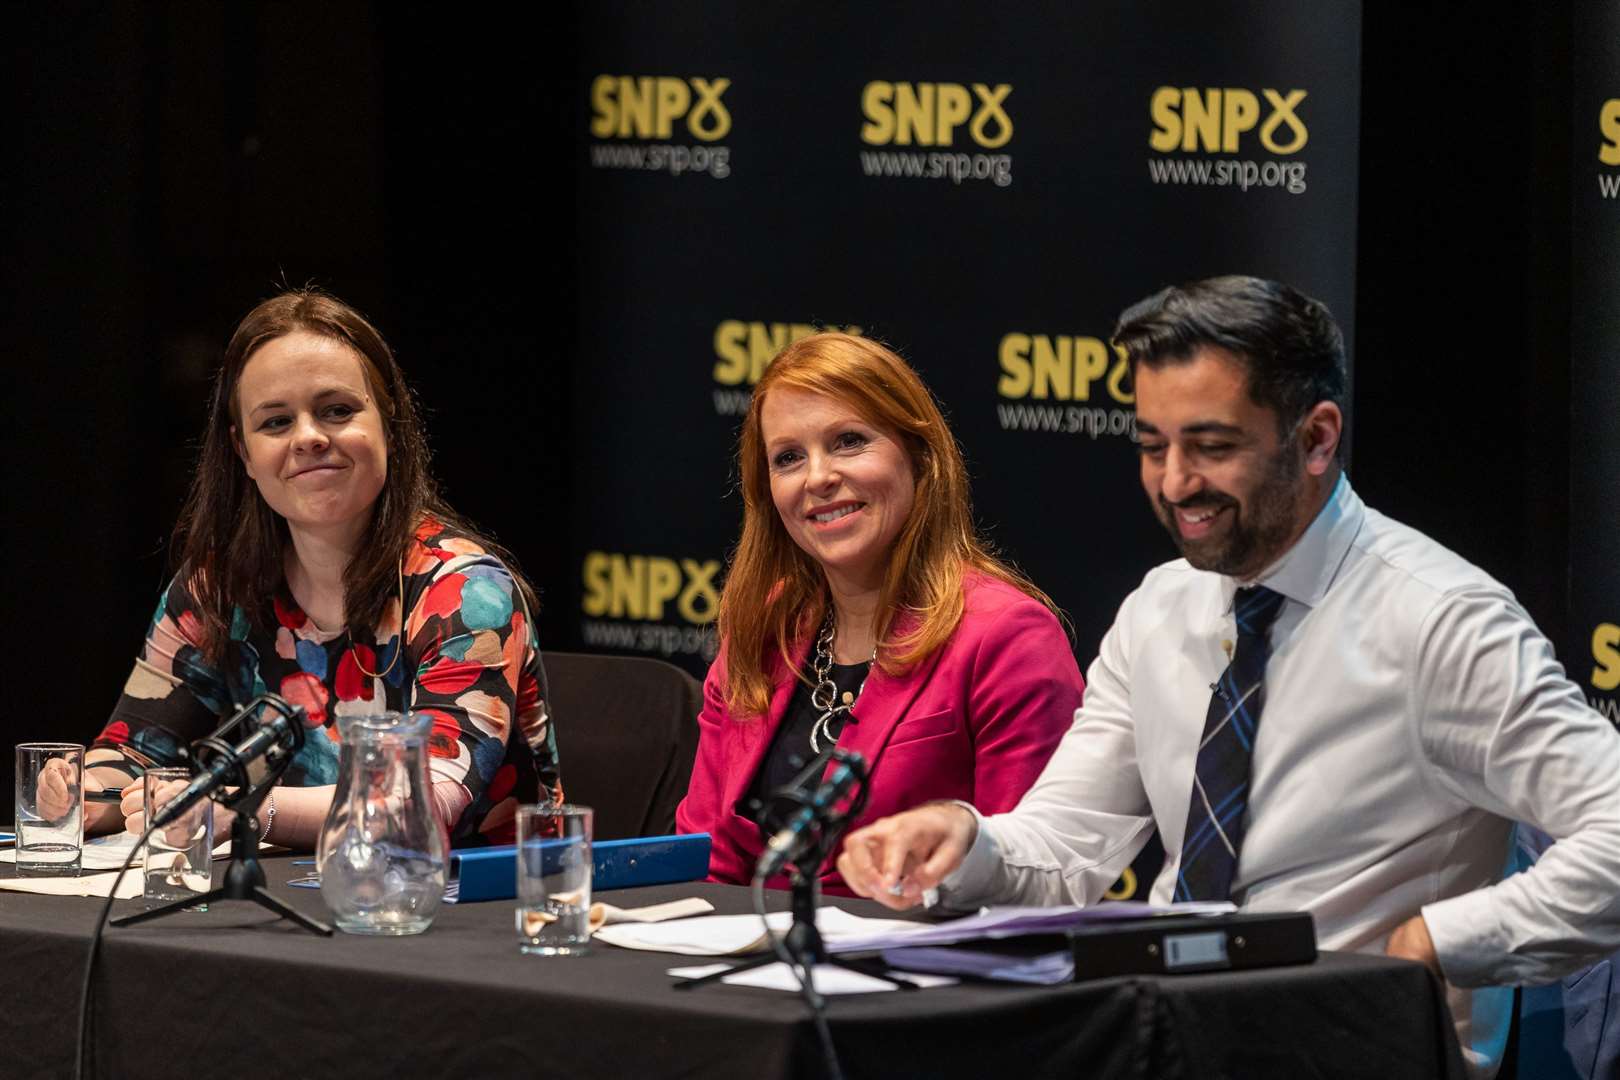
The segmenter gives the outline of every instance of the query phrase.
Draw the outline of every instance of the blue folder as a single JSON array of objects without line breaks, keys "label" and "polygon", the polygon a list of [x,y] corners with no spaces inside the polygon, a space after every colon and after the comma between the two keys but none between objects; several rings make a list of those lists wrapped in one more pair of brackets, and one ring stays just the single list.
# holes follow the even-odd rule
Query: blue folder
[{"label": "blue folder", "polygon": [[[631,887],[699,880],[707,878],[711,843],[709,833],[597,841],[592,844],[593,868],[592,892]],[[516,847],[511,845],[457,850],[451,854],[451,877],[456,883],[459,902],[512,899],[516,891]],[[542,847],[562,849],[564,841],[547,841]]]}]

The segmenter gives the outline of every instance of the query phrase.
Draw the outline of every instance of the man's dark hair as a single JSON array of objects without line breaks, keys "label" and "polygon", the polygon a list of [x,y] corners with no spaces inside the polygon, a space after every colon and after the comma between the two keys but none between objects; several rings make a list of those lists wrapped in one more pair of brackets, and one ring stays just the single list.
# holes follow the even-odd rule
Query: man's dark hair
[{"label": "man's dark hair", "polygon": [[1214,347],[1227,351],[1245,368],[1251,400],[1276,412],[1282,433],[1287,434],[1317,402],[1330,401],[1347,411],[1347,369],[1342,334],[1326,306],[1286,285],[1254,277],[1234,275],[1210,278],[1166,289],[1128,308],[1121,316],[1112,340],[1126,351],[1133,376],[1141,364],[1153,368],[1188,361],[1199,348]]}]

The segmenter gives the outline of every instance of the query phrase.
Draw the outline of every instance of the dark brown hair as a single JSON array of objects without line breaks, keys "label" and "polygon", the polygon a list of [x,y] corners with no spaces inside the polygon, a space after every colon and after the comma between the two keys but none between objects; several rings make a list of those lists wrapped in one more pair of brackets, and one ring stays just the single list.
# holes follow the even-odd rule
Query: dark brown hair
[{"label": "dark brown hair", "polygon": [[244,366],[255,351],[269,341],[300,330],[339,341],[355,351],[384,423],[388,473],[359,551],[344,573],[344,609],[348,631],[357,639],[377,627],[396,593],[400,561],[422,519],[429,515],[468,535],[507,565],[533,619],[538,602],[509,552],[478,532],[443,500],[430,470],[430,453],[414,397],[388,345],[370,322],[353,307],[317,289],[290,290],[260,303],[241,320],[227,345],[214,383],[207,422],[191,488],[175,527],[171,549],[177,569],[184,569],[201,617],[204,655],[215,664],[223,658],[235,607],[240,607],[255,626],[266,628],[273,622],[272,598],[284,583],[283,557],[289,538],[286,521],[267,505],[239,459],[232,431],[241,427],[237,389]]},{"label": "dark brown hair", "polygon": [[[1342,333],[1325,305],[1284,284],[1254,277],[1233,275],[1206,279],[1163,290],[1129,308],[1121,315],[1112,340],[1128,353],[1132,375],[1142,364],[1152,369],[1190,361],[1199,348],[1216,347],[1226,351],[1246,370],[1250,400],[1276,413],[1278,429],[1285,437],[1318,402],[1329,401],[1348,411],[1347,363]],[[1340,462],[1344,461],[1345,443],[1342,439],[1335,451]]]}]

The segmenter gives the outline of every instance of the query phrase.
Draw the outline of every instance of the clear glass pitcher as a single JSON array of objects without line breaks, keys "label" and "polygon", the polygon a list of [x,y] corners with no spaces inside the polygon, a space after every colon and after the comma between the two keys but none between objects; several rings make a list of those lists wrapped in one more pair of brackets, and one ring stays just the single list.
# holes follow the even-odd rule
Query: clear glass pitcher
[{"label": "clear glass pitcher", "polygon": [[340,761],[336,792],[316,850],[322,895],[340,930],[357,934],[402,935],[420,933],[429,927],[442,901],[448,866],[446,841],[434,813],[430,791],[427,744],[432,716],[392,713],[339,717]]}]

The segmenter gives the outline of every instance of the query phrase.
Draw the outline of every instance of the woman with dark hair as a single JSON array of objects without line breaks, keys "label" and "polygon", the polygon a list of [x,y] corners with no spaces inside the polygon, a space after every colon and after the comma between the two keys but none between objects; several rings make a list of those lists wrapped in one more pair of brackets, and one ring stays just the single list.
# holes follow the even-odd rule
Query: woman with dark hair
[{"label": "woman with dark hair", "polygon": [[304,708],[309,729],[303,747],[259,814],[266,839],[298,848],[314,846],[337,780],[338,717],[404,709],[431,715],[430,772],[436,814],[454,845],[507,841],[518,802],[561,798],[555,743],[547,715],[544,675],[532,621],[537,601],[510,555],[455,513],[438,493],[416,404],[391,351],[373,326],[351,306],[316,290],[294,290],[260,303],[236,327],[217,376],[196,475],[173,537],[177,573],[160,601],[120,701],[88,756],[85,789],[126,788],[122,804],[87,805],[87,827],[97,832],[141,825],[140,768],[182,760],[183,749],[259,693],[273,692]]},{"label": "woman with dark hair", "polygon": [[[755,389],[738,444],[745,521],[720,602],[721,650],[706,679],[699,748],[688,793],[676,816],[679,830],[712,834],[711,878],[736,883],[750,880],[772,817],[772,793],[793,781],[814,783],[834,747],[861,753],[872,768],[868,801],[858,824],[934,798],[963,800],[990,814],[1011,808],[1037,776],[1080,706],[1083,681],[1051,601],[1020,573],[993,556],[974,531],[962,456],[934,400],[915,372],[895,353],[867,338],[824,332],[792,344],[772,362]],[[820,873],[826,891],[847,893],[829,858]]]}]

